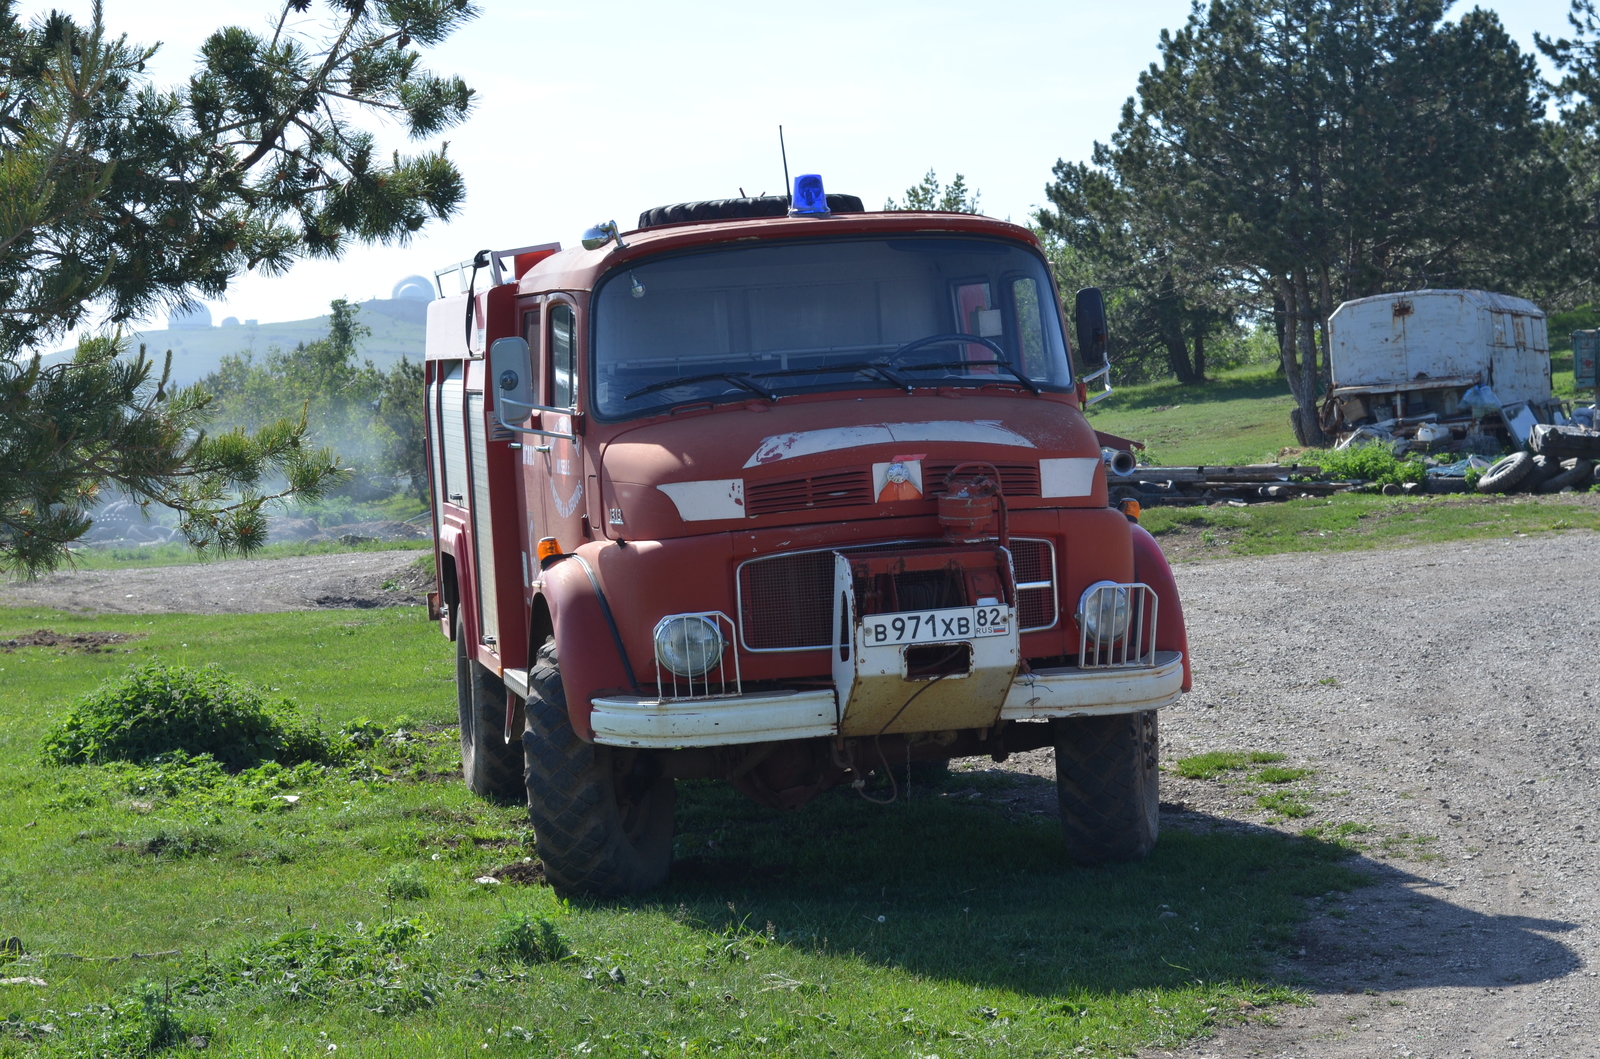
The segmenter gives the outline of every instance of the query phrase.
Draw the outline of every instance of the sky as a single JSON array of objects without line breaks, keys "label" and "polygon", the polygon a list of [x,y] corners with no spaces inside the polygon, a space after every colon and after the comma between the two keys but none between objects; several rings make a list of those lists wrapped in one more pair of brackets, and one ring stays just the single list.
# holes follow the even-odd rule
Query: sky
[{"label": "sky", "polygon": [[[431,273],[485,249],[548,243],[576,244],[586,226],[613,218],[626,231],[649,206],[784,190],[777,126],[784,125],[790,173],[820,172],[829,191],[857,194],[871,210],[916,183],[930,167],[946,182],[958,172],[979,192],[984,213],[1023,222],[1043,203],[1054,162],[1087,160],[1095,140],[1108,140],[1141,70],[1156,59],[1160,31],[1184,23],[1189,0],[952,3],[947,0],[822,0],[786,4],[625,2],[610,0],[557,4],[478,0],[482,15],[424,58],[435,72],[461,74],[478,93],[474,116],[441,136],[466,179],[467,201],[449,222],[434,222],[406,247],[359,247],[337,262],[306,261],[279,279],[245,275],[225,300],[206,302],[215,319],[293,320],[322,314],[332,298],[387,297],[402,276]],[[180,83],[194,69],[200,43],[222,24],[266,29],[279,9],[267,0],[152,3],[148,0],[103,0],[107,27],[137,42],[162,44],[150,70],[158,84]],[[1533,32],[1563,32],[1567,0],[1488,1],[1523,48],[1531,50]],[[55,7],[86,19],[91,0],[23,1],[16,6],[25,18]],[[378,129],[390,147],[417,149],[391,126]],[[321,16],[327,0],[318,0],[307,18]]]}]

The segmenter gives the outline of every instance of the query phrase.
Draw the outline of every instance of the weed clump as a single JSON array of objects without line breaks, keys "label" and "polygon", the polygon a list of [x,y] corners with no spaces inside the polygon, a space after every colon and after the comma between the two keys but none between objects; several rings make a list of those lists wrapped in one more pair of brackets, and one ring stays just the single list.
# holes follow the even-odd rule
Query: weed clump
[{"label": "weed clump", "polygon": [[1180,759],[1176,764],[1179,775],[1191,779],[1215,779],[1227,771],[1241,770],[1252,764],[1272,764],[1284,760],[1284,754],[1269,752],[1213,751]]},{"label": "weed clump", "polygon": [[394,899],[403,900],[421,900],[430,896],[431,890],[416,865],[408,863],[394,865],[380,877],[379,882],[387,895]]},{"label": "weed clump", "polygon": [[530,964],[559,961],[569,955],[569,950],[564,940],[547,919],[529,917],[526,913],[513,913],[502,918],[493,931],[485,949],[488,953],[509,961]]},{"label": "weed clump", "polygon": [[151,660],[80,698],[42,744],[44,761],[58,765],[102,764],[113,761],[148,762],[166,753],[207,754],[232,773],[272,760],[283,765],[337,760],[342,743],[303,717],[291,701],[269,701],[258,688],[229,676],[213,665],[198,669]]},{"label": "weed clump", "polygon": [[1277,813],[1286,818],[1301,818],[1311,815],[1312,809],[1308,804],[1286,791],[1277,791],[1258,796],[1257,804],[1264,809]]},{"label": "weed clump", "polygon": [[1401,461],[1385,444],[1370,444],[1340,449],[1321,451],[1307,451],[1301,458],[1321,468],[1324,474],[1337,479],[1370,481],[1379,485],[1420,482],[1425,478],[1426,468],[1420,460],[1413,459]]}]

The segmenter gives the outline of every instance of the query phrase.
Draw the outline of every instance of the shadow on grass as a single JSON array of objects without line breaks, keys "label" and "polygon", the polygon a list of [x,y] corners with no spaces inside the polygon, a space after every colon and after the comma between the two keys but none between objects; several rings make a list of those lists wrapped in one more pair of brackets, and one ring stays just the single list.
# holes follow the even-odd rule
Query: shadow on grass
[{"label": "shadow on grass", "polygon": [[1414,914],[1450,922],[1466,947],[1518,953],[1519,966],[1483,968],[1480,975],[1443,958],[1434,977],[1420,965],[1404,983],[1503,984],[1510,973],[1525,981],[1561,976],[1579,964],[1567,946],[1538,936],[1570,925],[1485,917],[1431,897],[1417,913],[1416,877],[1356,856],[1337,844],[1189,813],[1167,820],[1157,850],[1143,862],[1083,868],[1066,859],[1055,817],[1003,810],[944,791],[881,808],[839,789],[795,814],[766,810],[715,784],[684,784],[679,801],[678,859],[670,885],[649,900],[723,932],[741,923],[757,932],[779,923],[778,941],[821,954],[850,957],[921,975],[1040,996],[1180,987],[1189,982],[1282,978],[1286,960],[1300,958],[1310,899],[1363,889],[1365,894],[1403,893]]}]

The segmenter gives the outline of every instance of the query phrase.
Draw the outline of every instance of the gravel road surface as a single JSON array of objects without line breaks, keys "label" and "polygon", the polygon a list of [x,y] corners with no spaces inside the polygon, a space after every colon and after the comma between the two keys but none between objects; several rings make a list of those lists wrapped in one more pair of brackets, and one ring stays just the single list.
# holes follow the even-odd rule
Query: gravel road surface
[{"label": "gravel road surface", "polygon": [[[1163,777],[1163,828],[1359,826],[1356,865],[1374,884],[1315,899],[1299,944],[1272,973],[1311,990],[1313,1005],[1272,1009],[1266,1021],[1231,1027],[1171,1055],[1198,1057],[1600,1057],[1600,781],[1595,710],[1600,706],[1600,535],[1575,532],[1381,551],[1188,562],[1177,566],[1194,653],[1195,691],[1162,717],[1164,763],[1207,750],[1275,751],[1314,774],[1286,788],[1313,809],[1310,817],[1277,821],[1254,800],[1263,789],[1238,778],[1224,782]],[[58,575],[32,585],[0,585],[0,602],[111,612],[235,612],[415,602],[415,595],[381,589],[417,558],[413,551]],[[1011,801],[1053,813],[1053,786],[1020,774]],[[1053,778],[1048,751],[1014,757],[1005,769]]]},{"label": "gravel road surface", "polygon": [[0,606],[17,607],[36,605],[62,610],[101,613],[251,613],[328,608],[360,608],[424,604],[423,595],[433,587],[410,566],[425,552],[397,551],[339,553],[268,560],[231,560],[200,564],[133,569],[64,571],[29,582],[0,582]]}]

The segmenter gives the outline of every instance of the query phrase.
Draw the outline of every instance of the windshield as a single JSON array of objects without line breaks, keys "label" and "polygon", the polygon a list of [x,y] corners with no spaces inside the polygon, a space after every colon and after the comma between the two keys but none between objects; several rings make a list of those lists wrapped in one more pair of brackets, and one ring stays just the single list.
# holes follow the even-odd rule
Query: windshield
[{"label": "windshield", "polygon": [[594,411],[603,418],[629,418],[680,404],[867,387],[952,385],[979,386],[998,382],[1063,390],[1073,384],[1057,308],[1042,260],[1017,244],[983,238],[915,237],[776,244],[720,249],[647,261],[609,275],[595,293],[593,325]]}]

